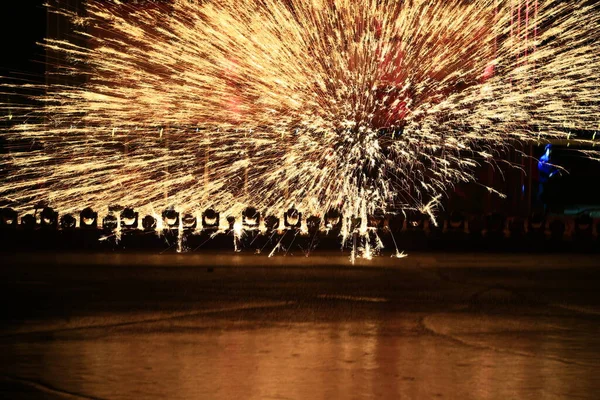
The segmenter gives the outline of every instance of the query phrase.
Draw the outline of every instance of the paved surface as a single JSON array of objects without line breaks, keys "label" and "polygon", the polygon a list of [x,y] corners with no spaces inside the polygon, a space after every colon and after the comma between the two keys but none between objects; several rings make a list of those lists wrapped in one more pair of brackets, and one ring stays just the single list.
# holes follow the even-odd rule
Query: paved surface
[{"label": "paved surface", "polygon": [[332,254],[303,257],[184,255],[4,255],[0,256],[1,327],[0,332],[0,398],[103,399],[163,398],[178,399],[553,399],[575,398],[596,399],[600,389],[600,260],[594,256],[467,255],[412,255],[405,259],[381,258],[351,266],[347,258]]}]

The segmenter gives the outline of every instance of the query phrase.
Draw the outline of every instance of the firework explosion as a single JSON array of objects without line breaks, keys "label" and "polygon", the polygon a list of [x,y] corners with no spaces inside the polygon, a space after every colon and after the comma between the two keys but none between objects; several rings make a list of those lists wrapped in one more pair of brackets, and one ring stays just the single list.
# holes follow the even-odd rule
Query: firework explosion
[{"label": "firework explosion", "polygon": [[[494,163],[494,157],[513,143],[572,137],[570,130],[597,128],[600,91],[600,46],[596,40],[600,19],[595,5],[562,1],[426,0],[242,0],[150,2],[146,4],[88,1],[85,16],[63,9],[51,9],[69,18],[76,25],[79,42],[48,40],[43,45],[50,51],[62,53],[69,61],[54,72],[80,84],[51,84],[44,95],[35,97],[41,106],[23,106],[11,116],[11,127],[1,133],[7,142],[32,143],[31,150],[3,155],[1,168],[11,176],[0,184],[0,196],[16,208],[30,207],[33,200],[46,200],[64,213],[90,206],[99,211],[116,204],[155,212],[171,206],[194,214],[210,206],[236,216],[247,204],[276,215],[293,205],[307,214],[320,215],[333,207],[346,216],[360,216],[366,227],[366,216],[377,210],[430,209],[451,185],[473,180],[472,170],[480,163]],[[34,85],[5,83],[4,91],[35,89]]]}]

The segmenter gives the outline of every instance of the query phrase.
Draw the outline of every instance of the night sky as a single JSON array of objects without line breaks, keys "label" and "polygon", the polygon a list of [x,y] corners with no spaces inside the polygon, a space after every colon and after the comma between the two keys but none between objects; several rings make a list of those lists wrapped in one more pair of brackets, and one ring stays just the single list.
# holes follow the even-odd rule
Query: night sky
[{"label": "night sky", "polygon": [[24,0],[3,2],[0,12],[0,36],[2,40],[2,55],[0,59],[0,75],[8,75],[13,76],[21,74],[39,76],[44,74],[44,50],[35,43],[42,41],[46,34],[46,10],[42,5],[44,0]]}]

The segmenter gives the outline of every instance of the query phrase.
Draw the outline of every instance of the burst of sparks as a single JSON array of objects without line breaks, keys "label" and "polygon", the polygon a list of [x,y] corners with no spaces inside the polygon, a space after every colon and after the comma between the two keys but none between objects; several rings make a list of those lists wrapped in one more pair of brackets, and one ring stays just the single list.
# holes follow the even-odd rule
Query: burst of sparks
[{"label": "burst of sparks", "polygon": [[[145,5],[89,0],[85,16],[49,5],[51,10],[69,18],[77,26],[79,41],[45,40],[46,49],[67,58],[68,64],[54,68],[62,83],[48,86],[46,95],[36,96],[39,106],[10,107],[11,127],[1,132],[7,141],[35,143],[30,151],[2,154],[1,165],[11,176],[0,184],[0,195],[18,209],[28,207],[32,199],[44,199],[65,213],[89,206],[101,211],[114,204],[157,210],[171,206],[194,213],[209,206],[237,216],[247,204],[275,214],[293,205],[308,214],[321,215],[330,208],[340,209],[345,218],[360,216],[366,229],[367,216],[377,209],[421,209],[433,217],[439,196],[455,183],[472,181],[475,166],[493,162],[496,155],[516,141],[527,142],[567,137],[572,130],[598,127],[600,84],[599,12],[593,3],[550,0],[409,0],[230,0],[208,1],[179,0]],[[4,83],[3,91],[33,90],[35,85]],[[237,248],[241,232],[237,224],[233,238]]]}]

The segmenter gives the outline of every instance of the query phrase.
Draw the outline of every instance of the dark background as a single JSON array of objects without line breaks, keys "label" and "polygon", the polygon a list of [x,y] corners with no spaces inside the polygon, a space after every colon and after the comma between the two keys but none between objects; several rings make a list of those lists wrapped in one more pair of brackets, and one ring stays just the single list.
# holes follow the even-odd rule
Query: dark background
[{"label": "dark background", "polygon": [[29,0],[25,1],[16,1],[4,2],[0,7],[0,34],[2,38],[2,56],[0,60],[0,76],[27,77],[31,79],[38,80],[43,77],[45,70],[44,64],[45,60],[45,52],[37,43],[41,42],[46,35],[47,27],[46,10],[43,6],[44,1],[36,0]]}]

